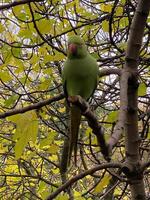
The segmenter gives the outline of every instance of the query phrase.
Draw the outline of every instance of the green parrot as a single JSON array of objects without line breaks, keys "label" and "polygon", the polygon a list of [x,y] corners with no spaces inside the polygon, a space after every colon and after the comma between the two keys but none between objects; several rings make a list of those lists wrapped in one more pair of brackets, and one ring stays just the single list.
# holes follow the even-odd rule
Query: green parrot
[{"label": "green parrot", "polygon": [[[66,97],[79,95],[86,100],[87,100],[91,97],[95,90],[97,86],[98,80],[98,65],[96,61],[88,52],[86,46],[84,42],[79,36],[75,35],[68,37],[68,43],[67,58],[64,64],[64,68],[62,74],[62,78],[64,91],[66,95]],[[76,164],[77,158],[76,159],[77,153],[77,147],[78,135],[81,118],[81,112],[80,108],[74,105],[70,105],[70,127],[70,131],[68,159],[68,163],[70,163],[71,158],[73,150],[74,150],[74,154],[75,162]]]}]

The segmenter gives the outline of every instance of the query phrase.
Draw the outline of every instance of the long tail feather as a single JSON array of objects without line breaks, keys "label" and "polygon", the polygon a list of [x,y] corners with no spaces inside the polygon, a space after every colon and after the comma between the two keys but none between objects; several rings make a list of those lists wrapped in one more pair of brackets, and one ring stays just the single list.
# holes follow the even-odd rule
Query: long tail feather
[{"label": "long tail feather", "polygon": [[77,160],[77,149],[78,135],[79,129],[81,118],[81,112],[80,108],[76,107],[78,106],[72,105],[71,108],[71,114],[70,129],[70,140],[69,145],[70,143],[69,154],[69,165],[70,163],[70,162],[73,150],[74,150],[74,158],[75,164],[76,166]]}]

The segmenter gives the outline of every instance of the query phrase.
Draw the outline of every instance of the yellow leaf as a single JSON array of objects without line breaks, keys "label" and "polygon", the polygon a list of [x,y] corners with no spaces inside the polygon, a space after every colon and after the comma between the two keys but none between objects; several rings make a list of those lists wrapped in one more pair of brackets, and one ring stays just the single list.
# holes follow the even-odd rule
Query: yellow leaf
[{"label": "yellow leaf", "polygon": [[49,69],[43,69],[43,73],[49,75],[53,74],[52,73],[52,69],[48,68]]},{"label": "yellow leaf", "polygon": [[110,4],[101,4],[100,9],[101,7],[101,11],[106,12],[107,12],[111,13],[112,9],[112,5]]},{"label": "yellow leaf", "polygon": [[89,136],[92,132],[92,129],[91,128],[87,128],[86,132],[85,133],[85,134],[88,138]]},{"label": "yellow leaf", "polygon": [[40,55],[46,57],[44,56],[48,53],[47,52],[46,48],[42,46],[41,48],[40,46],[38,50]]},{"label": "yellow leaf", "polygon": [[6,153],[7,149],[7,147],[4,147],[2,143],[0,143],[0,152],[1,154]]},{"label": "yellow leaf", "polygon": [[109,32],[109,22],[105,20],[102,22],[102,28],[104,32]]},{"label": "yellow leaf", "polygon": [[52,155],[48,157],[50,158],[49,159],[52,161],[57,161],[58,159],[57,155]]},{"label": "yellow leaf", "polygon": [[124,27],[128,26],[129,22],[128,18],[126,17],[124,17],[120,19],[119,24],[120,28],[124,28]]},{"label": "yellow leaf", "polygon": [[118,43],[119,48],[122,48],[120,49],[125,50],[127,47],[127,43],[125,42],[120,42],[122,43]]},{"label": "yellow leaf", "polygon": [[64,113],[66,109],[65,107],[61,107],[63,108],[59,108],[59,111],[60,113]]},{"label": "yellow leaf", "polygon": [[21,5],[19,6],[17,6],[13,8],[13,11],[16,16],[20,15],[21,11],[22,13],[23,6]]},{"label": "yellow leaf", "polygon": [[30,183],[30,187],[35,187],[35,183],[31,182]]},{"label": "yellow leaf", "polygon": [[11,163],[9,159],[6,164],[7,164],[5,169],[7,173],[18,173],[18,166],[14,164],[16,163],[13,161],[12,160]]},{"label": "yellow leaf", "polygon": [[145,83],[140,83],[138,90],[138,96],[142,96],[146,95],[147,91],[147,87]]},{"label": "yellow leaf", "polygon": [[7,82],[11,80],[12,80],[12,76],[10,76],[9,72],[5,71],[1,71],[0,74],[0,78],[3,82]]},{"label": "yellow leaf", "polygon": [[3,25],[1,23],[0,25],[0,33],[2,33],[5,29]]},{"label": "yellow leaf", "polygon": [[82,194],[82,193],[75,190],[74,193],[75,199],[78,200],[85,200],[85,198],[81,196]]},{"label": "yellow leaf", "polygon": [[58,174],[60,172],[59,168],[56,168],[51,170],[54,174]]},{"label": "yellow leaf", "polygon": [[15,158],[18,159],[20,158],[22,154],[24,149],[27,144],[28,141],[26,137],[21,137],[23,138],[19,138],[19,139],[16,143],[14,148],[15,152]]},{"label": "yellow leaf", "polygon": [[55,141],[55,145],[56,144],[59,146],[63,144],[63,141]]},{"label": "yellow leaf", "polygon": [[[97,140],[96,136],[92,138],[92,145],[97,145]],[[100,147],[96,147],[98,151],[99,148]]]},{"label": "yellow leaf", "polygon": [[30,60],[31,65],[32,64],[37,64],[35,63],[39,62],[39,56],[38,56],[35,54],[34,53],[31,59]]},{"label": "yellow leaf", "polygon": [[123,14],[123,7],[117,7],[116,10],[116,16],[119,16]]},{"label": "yellow leaf", "polygon": [[51,144],[48,150],[51,154],[56,154],[58,151],[59,150],[59,146],[55,145],[56,144]]},{"label": "yellow leaf", "polygon": [[103,191],[104,187],[106,187],[108,185],[111,178],[111,176],[107,174],[106,174],[98,184],[95,188],[94,191],[94,193],[101,193]]},{"label": "yellow leaf", "polygon": [[114,191],[114,195],[121,195],[122,191],[120,188],[116,187]]},{"label": "yellow leaf", "polygon": [[75,190],[74,192],[74,196],[77,197],[81,196],[81,193]]},{"label": "yellow leaf", "polygon": [[70,199],[68,195],[69,194],[62,194],[58,195],[55,199],[56,200],[69,200]]},{"label": "yellow leaf", "polygon": [[19,114],[12,116],[8,117],[7,119],[15,123],[16,125],[16,131],[14,135],[13,139],[16,140],[15,151],[15,155],[16,159],[20,158],[22,154],[25,147],[29,141],[31,141],[35,142],[36,140],[37,135],[38,131],[38,121],[37,116],[35,112],[36,111],[30,111],[23,114]]}]

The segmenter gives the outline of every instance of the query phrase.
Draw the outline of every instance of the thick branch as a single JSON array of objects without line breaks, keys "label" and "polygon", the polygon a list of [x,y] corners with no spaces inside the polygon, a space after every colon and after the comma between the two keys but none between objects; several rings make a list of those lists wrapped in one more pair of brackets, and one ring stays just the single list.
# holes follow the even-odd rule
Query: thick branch
[{"label": "thick branch", "polygon": [[[121,130],[119,135],[117,135],[117,141],[120,137],[121,133],[123,133],[125,137],[126,159],[126,165],[123,169],[128,173],[126,173],[129,183],[130,181],[131,195],[131,199],[139,199],[145,200],[145,192],[143,178],[142,173],[139,173],[140,166],[139,145],[138,121],[137,108],[137,99],[138,77],[138,62],[140,50],[142,42],[143,32],[144,34],[144,28],[146,24],[146,20],[149,12],[150,6],[150,0],[140,0],[137,7],[132,23],[128,42],[125,60],[125,64],[124,68],[122,72],[120,86],[120,107],[119,120],[122,118],[124,121],[121,122],[121,126],[122,130]],[[116,131],[112,137],[116,136]]]},{"label": "thick branch", "polygon": [[128,80],[130,76],[130,73],[126,70],[123,69],[122,72],[123,75],[121,76],[120,91],[120,107],[118,119],[117,123],[114,129],[113,133],[108,142],[109,150],[111,152],[113,148],[118,142],[121,136],[123,136],[123,135],[125,131],[125,123],[127,119],[126,120],[127,108],[127,103],[128,105],[127,100],[128,102],[127,97]]},{"label": "thick branch", "polygon": [[121,74],[121,70],[116,68],[117,69],[113,69],[107,68],[109,69],[105,68],[107,69],[103,69],[99,71],[99,77],[107,76],[108,75],[115,74],[120,76]]},{"label": "thick branch", "polygon": [[[138,83],[137,85],[137,80],[136,80],[138,75],[137,73],[137,69],[139,53],[142,41],[142,39],[145,23],[146,25],[146,19],[150,5],[150,2],[149,2],[145,0],[139,3],[135,16],[134,16],[131,28],[126,55],[125,59],[126,61],[125,66],[121,73],[120,90],[120,108],[119,112],[118,121],[115,128],[111,138],[110,139],[108,143],[110,150],[115,146],[120,138],[125,132],[125,128],[127,124],[127,114],[129,110],[133,109],[135,110],[137,106],[133,105],[133,98],[137,105],[137,97],[134,98],[135,93],[133,90],[137,91]],[[132,100],[129,100],[128,97],[129,93]],[[137,141],[134,136],[134,141],[135,139],[137,143],[138,141],[138,136],[137,137]],[[132,140],[128,138],[128,142]],[[132,105],[128,105],[131,103],[132,101]],[[131,135],[129,132],[130,136],[128,137],[131,137]],[[129,145],[132,146],[133,148],[133,145]],[[138,135],[138,131],[137,134]]]}]

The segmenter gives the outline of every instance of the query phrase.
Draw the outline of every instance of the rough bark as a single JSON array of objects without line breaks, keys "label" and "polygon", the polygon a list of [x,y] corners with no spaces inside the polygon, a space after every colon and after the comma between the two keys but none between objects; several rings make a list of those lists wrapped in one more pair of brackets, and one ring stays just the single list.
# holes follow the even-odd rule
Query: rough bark
[{"label": "rough bark", "polygon": [[124,122],[125,143],[126,155],[126,160],[125,165],[123,169],[128,179],[131,191],[131,196],[133,200],[137,200],[138,199],[142,200],[146,199],[145,194],[143,178],[143,175],[141,171],[141,167],[139,153],[139,148],[140,140],[138,130],[138,118],[137,109],[138,105],[137,101],[138,79],[138,62],[144,29],[148,15],[150,7],[150,0],[140,0],[137,7],[132,23],[130,31],[125,60],[125,65],[122,73],[121,80],[121,100],[122,114],[125,121]]}]

